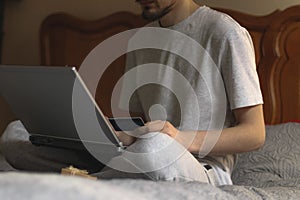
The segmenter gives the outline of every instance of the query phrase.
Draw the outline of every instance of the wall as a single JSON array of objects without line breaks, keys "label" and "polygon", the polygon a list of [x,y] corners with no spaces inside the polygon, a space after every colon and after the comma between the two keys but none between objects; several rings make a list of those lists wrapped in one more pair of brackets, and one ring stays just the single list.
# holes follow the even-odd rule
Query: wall
[{"label": "wall", "polygon": [[[139,6],[134,3],[134,0],[6,0],[5,23],[5,30],[2,59],[4,64],[14,64],[37,65],[40,63],[39,46],[38,33],[39,35],[39,27],[43,19],[48,15],[54,12],[63,11],[77,16],[84,19],[97,19],[117,11],[124,10],[139,13]],[[249,1],[233,0],[196,0],[199,2],[214,7],[224,7],[258,15],[267,14],[277,9],[283,9],[292,5],[300,4],[300,0],[253,0]]]},{"label": "wall", "polygon": [[89,19],[91,20],[96,19],[117,11],[124,10],[133,11],[137,12],[139,7],[130,1],[134,0],[8,0],[6,1],[5,22],[4,20],[5,25],[4,29],[5,33],[3,51],[3,63],[8,64],[14,64],[37,65],[40,63],[39,54],[39,42],[38,37],[40,24],[45,17],[54,12],[66,12],[84,19]]},{"label": "wall", "polygon": [[[84,19],[94,20],[118,11],[125,10],[136,13],[140,13],[139,6],[134,3],[134,0],[6,0],[6,7],[5,12],[2,63],[7,64],[40,65],[39,44],[39,27],[43,19],[50,14],[54,12],[66,12]],[[262,15],[270,13],[277,9],[283,9],[293,5],[300,4],[300,0],[248,0],[196,0],[200,3],[213,7],[220,7],[229,8],[257,15]],[[13,116],[0,97],[0,135],[7,122],[11,120]]]},{"label": "wall", "polygon": [[[4,30],[2,64],[12,64],[35,65],[40,65],[39,44],[39,27],[43,19],[50,14],[56,12],[66,12],[74,15],[80,18],[85,19],[94,20],[118,11],[125,10],[138,13],[139,11],[139,6],[134,3],[134,0],[6,0],[5,16],[4,23]],[[0,95],[0,136],[6,126],[14,117],[3,98]]]},{"label": "wall", "polygon": [[247,13],[257,15],[264,15],[272,12],[277,9],[281,9],[282,10],[286,8],[294,5],[298,5],[300,4],[300,0],[198,0],[196,1],[201,2],[204,4],[213,6],[218,7],[228,8],[238,10]]}]

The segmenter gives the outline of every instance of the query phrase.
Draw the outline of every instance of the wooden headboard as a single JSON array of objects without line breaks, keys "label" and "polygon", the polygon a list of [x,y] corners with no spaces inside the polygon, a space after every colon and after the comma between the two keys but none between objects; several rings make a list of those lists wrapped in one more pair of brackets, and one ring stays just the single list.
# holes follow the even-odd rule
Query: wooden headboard
[{"label": "wooden headboard", "polygon": [[[276,11],[266,16],[255,16],[235,11],[224,9],[217,9],[230,15],[249,31],[254,43],[255,49],[257,66],[264,98],[264,108],[265,120],[267,124],[275,124],[293,120],[300,119],[300,6],[295,6],[282,11]],[[40,33],[42,65],[68,65],[79,66],[85,57],[94,47],[105,39],[117,33],[133,28],[142,26],[147,23],[139,16],[126,12],[120,12],[95,21],[84,21],[63,13],[54,14],[46,18],[42,24]],[[99,105],[106,115],[111,116],[110,103],[111,93],[115,83],[123,73],[125,59],[124,56],[116,60],[105,72],[101,79],[97,90],[96,99]]]}]

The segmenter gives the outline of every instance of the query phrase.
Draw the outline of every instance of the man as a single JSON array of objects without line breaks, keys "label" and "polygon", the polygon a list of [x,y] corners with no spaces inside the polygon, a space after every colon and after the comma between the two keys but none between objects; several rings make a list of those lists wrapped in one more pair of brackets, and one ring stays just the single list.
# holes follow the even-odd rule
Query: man
[{"label": "man", "polygon": [[[172,84],[168,89],[149,84],[138,89],[132,97],[129,108],[133,111],[142,113],[149,122],[139,130],[144,134],[152,132],[158,132],[174,139],[191,153],[196,155],[194,160],[186,154],[179,159],[186,163],[189,167],[174,162],[172,167],[166,163],[166,170],[156,171],[161,179],[168,180],[182,177],[186,180],[196,180],[206,182],[202,174],[196,175],[197,171],[203,170],[208,174],[206,169],[197,166],[203,166],[207,168],[213,168],[213,174],[208,175],[208,182],[215,185],[226,184],[231,184],[230,174],[235,160],[234,154],[251,151],[261,147],[265,138],[265,131],[262,107],[263,103],[256,71],[254,51],[251,39],[247,31],[228,16],[204,6],[200,6],[191,0],[136,0],[141,6],[145,18],[154,21],[147,27],[160,27],[183,33],[199,43],[205,51],[206,55],[197,55],[200,74],[188,63],[181,58],[165,51],[146,49],[128,53],[127,72],[137,66],[142,66],[148,63],[156,63],[172,67],[180,73],[193,85],[193,89],[196,94],[200,109],[199,113],[195,112],[195,105],[186,100],[194,96],[188,94],[182,104],[176,102],[176,98],[172,93]],[[225,121],[218,139],[207,156],[203,158],[197,156],[202,152],[206,135],[213,134],[219,127],[210,126],[212,119],[216,119],[222,112],[211,112],[212,109],[222,103],[222,94],[219,98],[211,99],[211,95],[218,96],[214,89],[207,86],[207,82],[214,82],[217,77],[211,75],[214,73],[205,73],[205,68],[213,68],[214,66],[219,70],[226,94],[227,106],[225,110]],[[147,66],[152,69],[159,78],[155,79],[159,84],[166,80],[175,84],[178,80],[164,69],[153,66]],[[155,118],[148,113],[157,103],[164,109],[164,114],[156,114]],[[196,51],[185,45],[185,41],[178,45],[178,41],[174,40],[172,44],[167,43],[174,48],[188,49],[191,53]],[[131,145],[136,139],[123,133],[119,133],[124,142]],[[136,72],[137,79],[145,79],[150,75]],[[124,83],[123,91],[127,92],[126,87],[132,80],[130,76]],[[130,43],[143,43],[134,36]],[[205,65],[209,59],[213,60],[215,66]],[[163,138],[153,140],[157,142],[168,139],[162,136],[155,136]],[[160,149],[153,141],[153,146],[149,147],[149,152],[152,148]],[[152,165],[150,157],[145,164],[140,166]],[[199,118],[200,122],[195,122],[194,118]],[[183,173],[191,170],[193,174]],[[148,176],[158,177],[155,173]],[[170,175],[168,171],[177,171]],[[127,107],[121,102],[122,108]],[[140,72],[142,67],[137,67]],[[158,39],[162,35],[156,35]],[[135,165],[139,165],[138,161]]]},{"label": "man", "polygon": [[[137,177],[150,178],[154,180],[193,180],[205,182],[216,185],[227,184],[232,184],[230,176],[235,159],[233,154],[255,150],[263,144],[265,136],[262,108],[262,99],[257,76],[252,43],[248,33],[228,16],[204,6],[199,6],[191,0],[137,0],[143,11],[143,16],[147,19],[155,21],[148,26],[161,27],[183,33],[199,43],[208,55],[198,59],[198,55],[193,55],[198,61],[200,73],[193,69],[187,61],[164,51],[155,51],[151,49],[129,53],[127,71],[135,66],[155,61],[160,64],[170,66],[182,74],[191,84],[198,102],[200,112],[195,112],[195,106],[189,101],[194,99],[189,97],[188,93],[184,93],[185,99],[181,102],[176,101],[176,97],[167,89],[156,85],[142,88],[134,94],[130,106],[131,111],[141,112],[149,122],[136,131],[143,137],[137,138],[121,132],[117,133],[120,139],[129,146],[127,152],[111,161],[111,166],[123,166],[117,170],[111,169],[99,174],[100,177]],[[28,152],[28,159],[34,160],[36,166],[42,166],[50,168],[49,160],[53,170],[61,167],[61,162],[73,164],[84,168],[97,167],[97,162],[87,154],[82,155],[69,151],[45,147],[34,147],[27,143],[19,146],[18,151]],[[211,112],[212,108],[220,103],[217,98],[211,100],[211,95],[219,95],[214,93],[213,89],[205,84],[207,80],[213,84],[216,77],[207,76],[205,69],[212,66],[203,65],[209,57],[212,59],[221,75],[228,102],[224,111],[225,119],[221,129],[209,120],[220,114]],[[9,161],[13,164],[18,159],[9,152],[13,142],[20,140],[27,140],[26,136],[19,136],[11,124],[4,135],[2,147]],[[204,158],[200,156],[205,137],[214,133],[216,128],[221,133],[216,143]],[[163,72],[161,78],[169,83],[177,84],[174,76],[157,69],[157,73]],[[141,157],[136,157],[130,160],[130,152],[146,155]],[[162,108],[165,112],[161,112],[156,116],[157,111],[148,113],[153,108]],[[15,166],[20,166],[24,167],[24,163],[15,163]],[[181,48],[179,44],[174,41],[175,48]],[[26,169],[33,169],[32,161]],[[88,161],[80,160],[89,156]],[[40,170],[44,167],[38,167],[34,170]],[[126,91],[126,83],[122,92]],[[157,104],[161,106],[152,107]],[[131,172],[142,172],[136,174]],[[154,152],[163,152],[158,154]]]}]

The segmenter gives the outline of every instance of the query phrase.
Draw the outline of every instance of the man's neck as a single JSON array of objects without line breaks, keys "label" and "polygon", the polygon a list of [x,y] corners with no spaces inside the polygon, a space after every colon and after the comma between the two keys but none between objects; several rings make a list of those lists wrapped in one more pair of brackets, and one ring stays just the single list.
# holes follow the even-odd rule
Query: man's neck
[{"label": "man's neck", "polygon": [[191,0],[187,1],[177,1],[173,6],[172,10],[166,15],[159,20],[161,26],[163,27],[167,27],[172,26],[182,21],[188,17],[193,13],[194,13],[199,7],[200,6]]}]

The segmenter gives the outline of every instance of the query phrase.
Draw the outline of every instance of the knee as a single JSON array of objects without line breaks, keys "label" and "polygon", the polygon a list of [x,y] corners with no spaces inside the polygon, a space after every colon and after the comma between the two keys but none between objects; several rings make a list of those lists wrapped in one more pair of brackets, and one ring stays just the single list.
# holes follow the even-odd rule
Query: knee
[{"label": "knee", "polygon": [[29,141],[29,135],[25,128],[20,121],[13,121],[8,125],[0,139],[0,144],[1,150],[5,150],[5,148],[13,144],[22,142],[27,141]]},{"label": "knee", "polygon": [[27,131],[21,122],[22,121],[16,120],[18,121],[14,121],[9,124],[8,125],[4,131],[2,136],[1,139],[2,140],[10,140],[18,138],[19,139],[25,140],[29,138],[29,135]]},{"label": "knee", "polygon": [[168,147],[169,146],[173,143],[176,142],[174,139],[167,135],[159,132],[153,132],[145,135],[140,138],[138,138],[136,142],[127,149],[130,151],[141,153],[153,153]]},{"label": "knee", "polygon": [[[161,168],[173,163],[177,160],[184,154],[186,154],[187,150],[174,139],[167,135],[162,133],[157,132],[155,133],[149,133],[144,137],[137,140],[134,144],[129,147],[123,155],[126,159],[140,163],[144,166],[152,166],[153,169]],[[153,170],[147,170],[150,171],[155,171]]]},{"label": "knee", "polygon": [[181,157],[187,154],[187,150],[181,145],[172,138],[165,134],[159,133],[150,133],[139,139],[133,144],[126,149],[121,156],[119,156],[110,162],[110,167],[117,169],[121,171],[129,172],[134,173],[146,173],[155,180],[162,179],[168,179],[163,177],[167,174],[167,178],[173,169],[174,173],[177,169],[177,165],[181,165],[180,160],[182,160]]},{"label": "knee", "polygon": [[20,121],[16,121],[12,122],[8,125],[0,139],[0,150],[1,152],[9,163],[12,164],[16,161],[18,156],[23,150],[22,150],[24,145],[28,143],[29,143],[29,134],[21,123]]}]

